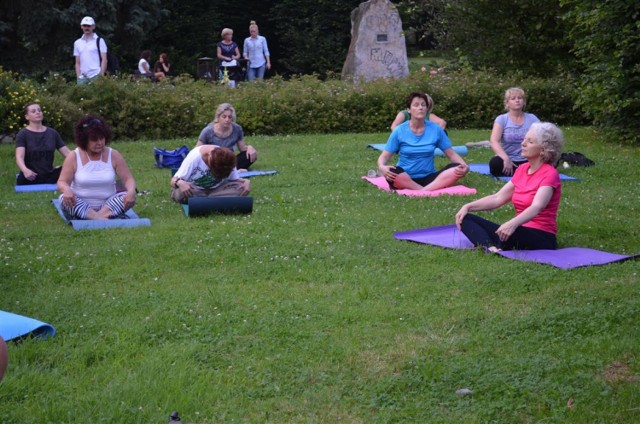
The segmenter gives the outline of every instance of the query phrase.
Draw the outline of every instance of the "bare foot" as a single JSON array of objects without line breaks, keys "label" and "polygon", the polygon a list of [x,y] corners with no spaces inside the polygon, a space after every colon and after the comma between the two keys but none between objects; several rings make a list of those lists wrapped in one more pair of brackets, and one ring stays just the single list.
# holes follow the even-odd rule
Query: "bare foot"
[{"label": "bare foot", "polygon": [[497,253],[502,251],[502,249],[498,248],[495,246],[491,246],[488,248],[489,252],[493,253]]}]

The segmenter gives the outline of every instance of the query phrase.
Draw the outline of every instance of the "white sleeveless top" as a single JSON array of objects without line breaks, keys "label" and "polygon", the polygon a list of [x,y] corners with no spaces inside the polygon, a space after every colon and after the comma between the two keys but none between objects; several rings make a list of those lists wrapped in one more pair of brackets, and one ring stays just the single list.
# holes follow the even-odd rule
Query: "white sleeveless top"
[{"label": "white sleeveless top", "polygon": [[111,155],[112,149],[107,146],[108,152],[107,162],[102,161],[102,155],[100,160],[94,161],[90,160],[83,166],[80,155],[83,154],[88,157],[87,153],[82,151],[78,148],[75,149],[77,164],[77,168],[71,185],[71,189],[77,197],[86,200],[92,208],[99,209],[109,197],[116,193],[115,176],[115,172],[111,160]]}]

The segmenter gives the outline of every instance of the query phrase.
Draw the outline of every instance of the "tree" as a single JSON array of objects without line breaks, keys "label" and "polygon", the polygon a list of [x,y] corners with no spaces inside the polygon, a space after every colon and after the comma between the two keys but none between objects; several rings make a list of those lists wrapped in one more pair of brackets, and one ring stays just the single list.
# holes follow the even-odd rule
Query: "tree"
[{"label": "tree", "polygon": [[548,76],[571,67],[575,61],[570,52],[570,44],[566,37],[567,30],[562,17],[566,11],[566,7],[561,7],[558,0],[453,0],[448,2],[442,17],[446,30],[439,42],[450,48],[454,48],[474,66],[496,69],[500,72],[507,73],[519,70],[531,75]]},{"label": "tree", "polygon": [[350,42],[351,20],[351,11],[360,4],[361,0],[283,0],[276,3],[271,9],[271,20],[274,26],[274,32],[282,49],[279,61],[280,65],[285,73],[304,74],[317,73],[323,76],[330,72],[340,72],[345,61]]},{"label": "tree", "polygon": [[81,36],[80,21],[84,16],[92,16],[96,21],[96,30],[118,54],[138,57],[147,32],[156,25],[165,11],[162,7],[162,0],[93,0],[89,1],[77,0],[23,0],[19,2],[12,0],[0,0],[0,10],[4,11],[0,23],[0,45],[2,52],[0,63],[3,67],[28,74],[41,73],[53,70],[66,70],[73,73],[73,42]]},{"label": "tree", "polygon": [[572,28],[570,32],[571,39],[574,43],[574,50],[583,69],[579,82],[580,86],[577,97],[577,104],[593,118],[596,124],[606,129],[605,133],[611,138],[621,138],[640,144],[640,3],[624,0],[606,0],[602,1],[584,0],[562,0],[563,5],[571,7],[571,12],[567,14],[566,18]]}]

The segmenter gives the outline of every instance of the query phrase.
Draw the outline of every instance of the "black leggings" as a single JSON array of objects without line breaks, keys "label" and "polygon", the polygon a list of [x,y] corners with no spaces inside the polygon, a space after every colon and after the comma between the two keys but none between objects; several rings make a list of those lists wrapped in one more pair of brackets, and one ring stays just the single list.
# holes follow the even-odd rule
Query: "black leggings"
[{"label": "black leggings", "polygon": [[[439,174],[448,169],[456,167],[460,164],[458,163],[450,163],[438,171],[421,178],[411,178],[414,182],[424,187],[426,186],[435,180]],[[395,167],[391,167],[391,171],[396,174],[400,174],[406,172],[402,167],[396,166]],[[393,182],[387,179],[386,181],[389,185],[390,189],[395,190],[396,188],[393,183]]]},{"label": "black leggings", "polygon": [[[495,177],[507,176],[504,173],[504,162],[502,158],[498,156],[494,156],[489,163],[490,173]],[[513,164],[511,176],[513,176],[513,174],[519,165],[527,162],[526,160],[524,161],[518,161],[516,162],[512,161]]]},{"label": "black leggings", "polygon": [[497,224],[473,214],[467,214],[464,218],[461,225],[462,231],[473,244],[477,246],[491,247],[494,246],[503,250],[536,250],[540,249],[551,250],[557,249],[557,243],[555,234],[540,230],[521,226],[519,226],[505,243],[501,241],[495,231],[501,226]]},{"label": "black leggings", "polygon": [[38,173],[37,177],[33,181],[27,180],[22,172],[19,173],[16,179],[16,185],[22,185],[45,184],[56,184],[59,178],[62,168],[63,167],[58,167],[53,169],[53,171],[48,173]]},{"label": "black leggings", "polygon": [[240,152],[237,156],[237,169],[247,169],[251,166],[253,162],[251,162],[247,156],[246,152]]}]

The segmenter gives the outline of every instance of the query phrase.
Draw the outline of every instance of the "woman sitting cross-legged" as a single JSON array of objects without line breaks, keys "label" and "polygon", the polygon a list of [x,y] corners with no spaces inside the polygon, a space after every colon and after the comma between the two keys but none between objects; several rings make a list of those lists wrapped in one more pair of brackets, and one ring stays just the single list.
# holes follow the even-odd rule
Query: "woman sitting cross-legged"
[{"label": "woman sitting cross-legged", "polygon": [[[544,122],[532,124],[522,143],[522,155],[528,160],[516,169],[513,178],[496,193],[466,204],[456,213],[456,225],[474,245],[484,246],[493,252],[501,250],[522,250],[557,249],[557,215],[561,194],[561,184],[559,174],[553,165],[560,156],[563,145],[563,137],[561,132],[554,124]],[[515,217],[500,225],[469,213],[473,211],[493,210],[510,202],[513,203],[516,213]]]},{"label": "woman sitting cross-legged", "polygon": [[233,151],[237,147],[239,152],[237,156],[237,167],[244,170],[248,169],[257,159],[257,152],[254,147],[245,143],[243,130],[241,126],[236,123],[237,119],[236,111],[232,105],[228,103],[223,103],[217,106],[213,122],[207,125],[201,132],[196,143],[196,147],[203,145],[214,145],[228,148]]},{"label": "woman sitting cross-legged", "polygon": [[[423,93],[414,92],[407,97],[407,107],[411,116],[410,120],[399,125],[392,132],[383,151],[377,161],[379,170],[386,179],[391,189],[435,190],[445,188],[454,184],[468,172],[469,168],[463,159],[453,150],[451,142],[441,127],[436,124],[425,119],[428,112],[429,98]],[[434,156],[435,148],[440,148],[452,162],[439,171],[435,169]],[[399,157],[396,166],[388,166],[387,163],[396,152]]]},{"label": "woman sitting cross-legged", "polygon": [[[136,184],[122,155],[114,149],[107,147],[111,140],[112,132],[108,124],[98,117],[89,115],[84,117],[74,126],[74,137],[77,148],[66,156],[58,183],[58,190],[62,193],[60,197],[62,209],[69,219],[106,219],[118,217],[122,215],[136,203]],[[116,176],[120,179],[127,191],[116,192]]]},{"label": "woman sitting cross-legged", "polygon": [[174,201],[187,204],[189,197],[247,196],[251,188],[249,180],[240,178],[236,166],[237,160],[232,151],[227,148],[214,145],[204,145],[193,148],[186,157],[178,170],[171,179],[170,183],[172,188],[171,196]]},{"label": "woman sitting cross-legged", "polygon": [[70,152],[58,132],[51,128],[43,125],[43,112],[39,103],[30,103],[25,108],[25,117],[28,122],[27,126],[19,131],[16,137],[16,162],[20,170],[16,180],[16,185],[43,184],[55,184],[60,176],[61,167],[53,167],[55,153],[57,149],[65,158]]}]

